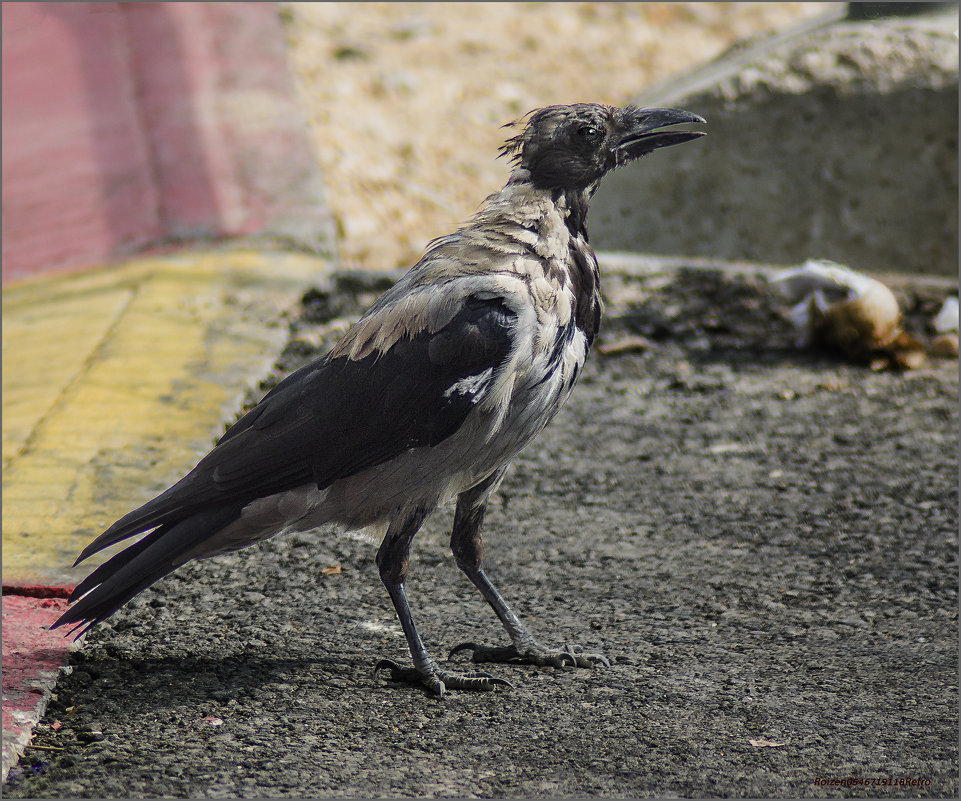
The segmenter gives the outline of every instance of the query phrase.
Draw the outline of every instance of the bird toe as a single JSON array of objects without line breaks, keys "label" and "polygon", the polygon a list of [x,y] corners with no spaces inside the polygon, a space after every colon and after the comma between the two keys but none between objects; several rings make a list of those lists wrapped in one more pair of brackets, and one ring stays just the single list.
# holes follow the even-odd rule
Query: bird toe
[{"label": "bird toe", "polygon": [[492,690],[498,686],[514,687],[509,681],[480,672],[462,673],[446,670],[434,665],[422,668],[402,666],[391,660],[384,659],[378,662],[374,669],[375,674],[385,669],[390,671],[390,680],[395,683],[418,684],[426,687],[432,694],[443,696],[447,689],[486,691]]}]

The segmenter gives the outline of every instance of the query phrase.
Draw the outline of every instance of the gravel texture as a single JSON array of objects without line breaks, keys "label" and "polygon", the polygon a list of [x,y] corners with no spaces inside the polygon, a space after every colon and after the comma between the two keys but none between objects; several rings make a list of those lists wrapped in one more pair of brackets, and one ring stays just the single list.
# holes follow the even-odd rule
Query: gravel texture
[{"label": "gravel texture", "polygon": [[509,169],[506,160],[493,158],[509,133],[500,127],[537,107],[583,101],[621,105],[633,100],[649,85],[714,57],[730,46],[829,11],[831,3],[284,3],[289,59],[328,190],[328,199],[340,233],[340,260],[345,268],[372,270],[406,268],[417,260],[429,240],[452,229],[475,211],[484,195],[504,185]]},{"label": "gravel texture", "polygon": [[[489,573],[544,642],[575,643],[608,654],[611,668],[573,671],[505,665],[487,667],[515,686],[486,693],[451,692],[441,699],[371,672],[379,658],[407,661],[405,643],[375,569],[371,544],[318,531],[292,536],[184,568],[158,583],[91,635],[58,689],[31,747],[3,790],[7,797],[555,797],[559,796],[958,797],[958,363],[935,361],[904,375],[840,363],[827,354],[795,351],[784,311],[759,277],[701,269],[639,276],[605,273],[608,313],[599,345],[623,345],[618,356],[593,355],[570,404],[515,464],[493,502],[486,527]],[[451,512],[437,512],[415,540],[409,591],[415,616],[428,645],[440,657],[463,640],[498,643],[506,640],[493,615],[457,570],[447,549]],[[348,275],[309,294],[282,363],[287,370],[313,354],[389,281]],[[939,299],[926,292],[900,291],[912,321]]]}]

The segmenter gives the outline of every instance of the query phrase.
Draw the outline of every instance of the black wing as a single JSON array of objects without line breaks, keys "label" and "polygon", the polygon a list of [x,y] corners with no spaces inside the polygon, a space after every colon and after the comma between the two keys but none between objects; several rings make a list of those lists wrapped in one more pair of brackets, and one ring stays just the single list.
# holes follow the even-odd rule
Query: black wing
[{"label": "black wing", "polygon": [[261,402],[226,432],[211,452],[184,478],[156,498],[117,521],[82,552],[76,563],[116,542],[159,525],[176,523],[213,506],[242,506],[255,499],[313,482],[321,489],[338,480],[384,462],[408,449],[438,444],[456,431],[472,408],[483,398],[497,371],[509,355],[516,316],[501,300],[469,298],[450,323],[438,331],[401,339],[384,352],[375,351],[361,359],[324,357],[291,374],[268,393]]}]

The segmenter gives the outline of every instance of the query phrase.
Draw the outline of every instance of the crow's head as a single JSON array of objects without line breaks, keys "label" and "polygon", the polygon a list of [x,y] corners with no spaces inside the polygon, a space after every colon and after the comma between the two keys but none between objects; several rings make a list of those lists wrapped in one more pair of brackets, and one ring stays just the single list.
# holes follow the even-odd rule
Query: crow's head
[{"label": "crow's head", "polygon": [[674,109],[642,109],[632,106],[619,108],[596,104],[580,103],[574,105],[546,107],[529,113],[524,131],[506,142],[500,154],[511,157],[520,167],[530,172],[532,182],[539,188],[580,191],[596,183],[609,171],[632,161],[658,148],[683,143],[705,135],[699,131],[663,131],[665,127],[683,123],[705,123],[704,118],[690,112]]}]

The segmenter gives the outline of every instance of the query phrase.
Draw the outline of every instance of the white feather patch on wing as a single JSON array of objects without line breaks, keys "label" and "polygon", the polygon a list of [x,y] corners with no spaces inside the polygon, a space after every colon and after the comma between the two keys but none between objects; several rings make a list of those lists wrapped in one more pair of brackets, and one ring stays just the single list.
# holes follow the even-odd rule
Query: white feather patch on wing
[{"label": "white feather patch on wing", "polygon": [[489,380],[493,373],[493,368],[488,368],[477,375],[469,376],[456,382],[447,389],[443,394],[444,398],[449,398],[455,395],[467,395],[476,396],[479,392],[482,386]]}]

